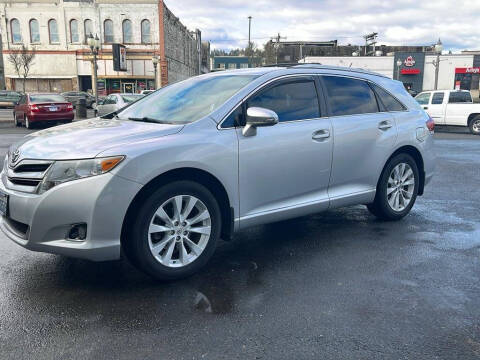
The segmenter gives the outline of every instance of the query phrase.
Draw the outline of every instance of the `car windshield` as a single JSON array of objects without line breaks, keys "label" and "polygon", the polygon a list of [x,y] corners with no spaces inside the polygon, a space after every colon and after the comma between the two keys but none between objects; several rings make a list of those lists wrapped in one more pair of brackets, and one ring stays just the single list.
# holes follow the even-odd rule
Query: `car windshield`
[{"label": "car windshield", "polygon": [[139,95],[141,94],[137,95],[122,95],[122,98],[124,102],[129,103],[133,102],[143,97],[143,95]]},{"label": "car windshield", "polygon": [[215,110],[229,98],[250,82],[254,80],[258,75],[226,75],[222,75],[197,77],[192,78],[168,86],[140,100],[119,113],[118,118],[136,120],[140,121],[144,119],[153,122],[183,124],[195,121],[209,114]]},{"label": "car windshield", "polygon": [[35,95],[30,95],[30,102],[33,103],[53,102],[66,102],[66,100],[63,96],[54,94],[37,94]]}]

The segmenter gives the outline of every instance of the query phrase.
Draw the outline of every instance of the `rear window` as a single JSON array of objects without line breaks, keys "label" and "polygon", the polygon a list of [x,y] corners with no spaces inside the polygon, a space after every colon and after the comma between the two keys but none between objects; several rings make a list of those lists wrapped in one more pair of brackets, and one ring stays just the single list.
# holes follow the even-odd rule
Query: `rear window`
[{"label": "rear window", "polygon": [[122,95],[122,99],[127,103],[130,103],[135,101],[143,97],[143,95]]},{"label": "rear window", "polygon": [[375,113],[379,111],[377,101],[374,93],[368,83],[362,80],[336,76],[322,76],[326,87],[327,98],[332,116],[339,116],[370,113]]},{"label": "rear window", "polygon": [[460,92],[451,92],[449,96],[449,103],[470,103],[473,101],[469,92],[462,92],[458,91]]},{"label": "rear window", "polygon": [[386,111],[404,111],[405,107],[394,97],[389,93],[378,85],[372,84],[372,86],[380,99],[381,102],[385,108]]},{"label": "rear window", "polygon": [[65,98],[63,96],[55,94],[38,94],[36,95],[30,95],[30,102],[33,103],[56,102],[67,102]]}]

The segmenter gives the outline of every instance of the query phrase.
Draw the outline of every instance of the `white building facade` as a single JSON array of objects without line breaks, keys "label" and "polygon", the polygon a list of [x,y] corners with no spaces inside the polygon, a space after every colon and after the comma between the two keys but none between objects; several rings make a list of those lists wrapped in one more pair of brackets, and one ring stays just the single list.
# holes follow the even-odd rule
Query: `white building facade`
[{"label": "white building facade", "polygon": [[[79,1],[59,0],[55,2],[42,0],[11,0],[0,3],[0,14],[2,18],[0,25],[3,42],[3,56],[5,72],[6,87],[10,89],[22,90],[23,84],[8,58],[10,53],[19,51],[23,43],[31,51],[35,51],[35,58],[26,82],[26,91],[47,91],[58,92],[74,90],[87,90],[93,88],[92,80],[93,66],[92,55],[86,41],[89,34],[97,35],[102,43],[98,59],[98,90],[100,95],[116,92],[137,92],[155,87],[154,66],[152,60],[154,55],[159,57],[157,84],[164,85],[199,73],[200,45],[200,31],[190,33],[168,9],[161,0],[87,0]],[[127,46],[127,72],[118,72],[113,70],[112,51],[112,43],[119,43]]]}]

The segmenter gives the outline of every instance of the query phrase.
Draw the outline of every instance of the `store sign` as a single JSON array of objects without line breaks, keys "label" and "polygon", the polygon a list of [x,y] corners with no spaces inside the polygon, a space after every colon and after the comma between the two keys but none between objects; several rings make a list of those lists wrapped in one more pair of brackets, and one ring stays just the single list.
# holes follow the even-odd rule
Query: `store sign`
[{"label": "store sign", "polygon": [[400,70],[400,73],[404,75],[416,75],[421,73],[420,69],[415,68],[409,69],[405,69],[405,68]]},{"label": "store sign", "polygon": [[456,68],[455,71],[456,74],[480,74],[480,67],[465,67],[461,68]]},{"label": "store sign", "polygon": [[408,67],[411,67],[415,65],[415,60],[412,56],[408,56],[404,61],[404,65]]},{"label": "store sign", "polygon": [[113,65],[114,71],[127,71],[127,63],[126,48],[124,45],[118,44],[112,44],[113,60]]}]

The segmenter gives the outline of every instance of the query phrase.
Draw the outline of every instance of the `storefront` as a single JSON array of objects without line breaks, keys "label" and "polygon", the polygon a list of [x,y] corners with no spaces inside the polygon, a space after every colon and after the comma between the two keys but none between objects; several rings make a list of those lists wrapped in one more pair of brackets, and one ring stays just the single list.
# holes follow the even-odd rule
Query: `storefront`
[{"label": "storefront", "polygon": [[[424,67],[425,63],[425,52],[396,52],[394,58],[394,79],[400,80],[404,85],[406,89],[418,93],[423,90]],[[399,67],[397,62],[402,64]]]},{"label": "storefront", "polygon": [[480,67],[456,67],[455,70],[454,88],[464,90],[476,90],[479,88],[480,74]]},{"label": "storefront", "polygon": [[151,90],[155,89],[155,84],[154,79],[140,79],[124,78],[126,79],[118,78],[99,78],[98,81],[98,92],[100,96],[104,96],[108,95],[112,93],[139,93],[143,90]]}]

